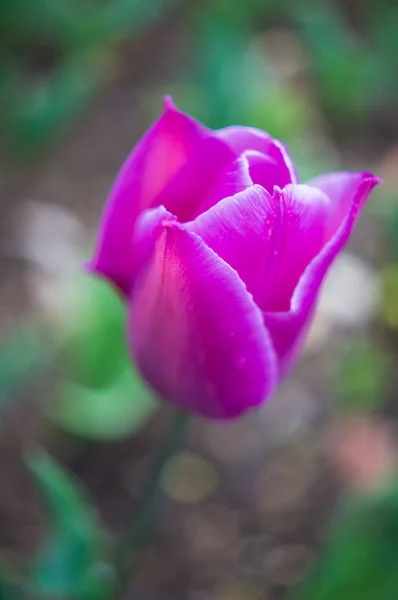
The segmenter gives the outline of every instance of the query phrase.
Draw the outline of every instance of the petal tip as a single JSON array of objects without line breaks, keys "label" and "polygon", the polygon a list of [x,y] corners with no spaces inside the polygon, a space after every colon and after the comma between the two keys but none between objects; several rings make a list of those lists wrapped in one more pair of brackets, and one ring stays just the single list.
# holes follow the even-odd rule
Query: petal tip
[{"label": "petal tip", "polygon": [[[283,195],[282,194],[282,188],[279,186],[274,184],[272,194],[272,198]],[[292,185],[290,184],[289,184],[287,185]],[[285,185],[284,187],[286,187]]]},{"label": "petal tip", "polygon": [[164,111],[177,111],[177,108],[171,96],[170,95],[166,95],[164,98],[163,104],[164,108]]},{"label": "petal tip", "polygon": [[184,230],[184,226],[175,218],[171,219],[167,219],[165,218],[160,222],[160,226],[168,232],[169,231],[174,231],[178,230],[179,231]]},{"label": "petal tip", "polygon": [[371,179],[374,186],[379,184],[383,184],[384,183],[383,179],[382,179],[375,175],[371,175]]},{"label": "petal tip", "polygon": [[383,183],[382,179],[372,173],[368,172],[362,172],[362,179],[359,183],[358,190],[362,190],[366,195],[366,199],[368,198],[376,186]]},{"label": "petal tip", "polygon": [[361,174],[364,180],[371,182],[373,185],[377,185],[378,184],[383,183],[383,180],[376,175],[370,172],[366,171],[365,171],[361,173]]}]

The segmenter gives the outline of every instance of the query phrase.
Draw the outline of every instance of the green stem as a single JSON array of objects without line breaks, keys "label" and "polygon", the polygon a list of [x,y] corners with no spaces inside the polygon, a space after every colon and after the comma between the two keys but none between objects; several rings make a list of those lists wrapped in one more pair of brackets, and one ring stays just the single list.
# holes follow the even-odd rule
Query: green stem
[{"label": "green stem", "polygon": [[116,566],[119,576],[120,591],[122,596],[126,586],[138,568],[140,559],[149,544],[153,529],[157,502],[159,496],[162,471],[166,463],[178,450],[184,441],[189,415],[181,411],[176,411],[168,433],[162,449],[154,463],[151,475],[143,494],[139,505],[135,510],[126,528],[126,533],[122,538],[116,552]]}]

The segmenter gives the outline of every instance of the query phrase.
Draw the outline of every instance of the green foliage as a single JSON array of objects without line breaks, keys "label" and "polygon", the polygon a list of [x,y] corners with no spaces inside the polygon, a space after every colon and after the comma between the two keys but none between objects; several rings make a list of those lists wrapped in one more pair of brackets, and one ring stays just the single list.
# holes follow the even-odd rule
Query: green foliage
[{"label": "green foliage", "polygon": [[366,50],[364,45],[349,28],[333,4],[322,1],[317,7],[302,11],[296,10],[296,18],[301,28],[301,34],[310,54],[314,73],[323,105],[343,124],[354,119],[362,118],[373,102],[373,93],[378,88],[374,86],[377,67],[373,60],[371,53]]},{"label": "green foliage", "polygon": [[343,347],[339,363],[338,374],[335,381],[334,389],[339,409],[345,411],[351,411],[372,412],[380,408],[387,399],[387,392],[385,388],[386,374],[390,365],[388,358],[383,352],[374,345],[361,340],[361,341],[348,343]]},{"label": "green foliage", "polygon": [[0,353],[0,408],[6,405],[15,395],[23,384],[31,377],[47,365],[50,358],[49,350],[41,343],[38,335],[34,330],[26,328],[15,332],[12,337],[3,343]]},{"label": "green foliage", "polygon": [[[336,4],[325,0],[315,3],[310,0],[302,2],[268,0],[263,2],[256,0],[218,0],[214,2],[206,1],[198,6],[189,4],[184,5],[197,40],[195,61],[198,66],[198,81],[205,92],[209,124],[219,126],[244,119],[248,92],[242,56],[260,21],[266,28],[275,24],[296,28],[310,58],[313,78],[322,104],[337,125],[344,127],[363,122],[373,108],[392,101],[398,90],[396,77],[398,49],[396,32],[398,17],[396,7],[383,3],[369,9],[367,40],[364,34],[356,34]],[[106,78],[120,41],[138,35],[174,4],[177,0],[59,0],[55,2],[48,0],[1,0],[0,5],[0,115],[0,124],[8,144],[17,152],[32,155],[32,150],[48,145],[83,111]],[[276,120],[283,120],[296,110],[293,101],[291,110],[283,100],[279,112],[273,96],[270,110],[276,110]],[[269,109],[264,102],[264,114]]]},{"label": "green foliage", "polygon": [[86,108],[88,102],[107,76],[111,60],[115,52],[115,43],[129,36],[137,35],[172,4],[173,0],[105,0],[100,2],[92,0],[35,0],[1,0],[0,5],[0,125],[5,139],[13,151],[32,157],[32,150],[46,146]]},{"label": "green foliage", "polygon": [[394,263],[383,268],[381,273],[382,289],[383,294],[382,297],[381,316],[387,327],[396,331],[398,328],[398,266]]},{"label": "green foliage", "polygon": [[[336,3],[328,0],[298,2],[290,0],[259,2],[255,0],[244,2],[219,0],[201,6],[202,14],[199,20],[199,42],[196,52],[199,62],[199,80],[207,92],[206,103],[212,110],[210,125],[220,127],[233,121],[245,122],[245,103],[255,104],[256,98],[260,102],[256,87],[253,83],[261,78],[267,59],[264,51],[262,66],[249,78],[242,57],[255,32],[259,21],[264,24],[264,30],[275,25],[294,30],[306,51],[310,66],[309,78],[315,86],[319,103],[336,127],[346,131],[348,127],[353,130],[359,125],[364,126],[371,110],[393,102],[398,90],[396,74],[398,66],[398,42],[396,34],[398,23],[398,10],[387,2],[373,6],[368,19],[368,31],[357,32],[348,22],[343,12]],[[268,120],[272,120],[272,111],[276,111],[276,120],[283,122],[286,115],[287,123],[296,109],[294,96],[291,100],[291,107],[282,99],[280,107],[275,104],[272,80],[266,95],[260,94],[263,115],[269,115]],[[258,107],[255,112],[261,114]],[[358,11],[365,10],[358,6]]]},{"label": "green foliage", "polygon": [[[214,128],[226,126],[237,119],[241,113],[245,100],[245,91],[242,67],[242,60],[247,42],[247,38],[242,28],[231,25],[228,21],[220,20],[211,13],[203,15],[199,21],[199,32],[197,52],[197,67],[198,77],[204,93],[203,100],[207,111],[205,117],[209,126]],[[240,94],[232,93],[236,85],[240,88]]]},{"label": "green foliage", "polygon": [[382,3],[378,3],[373,6],[373,10],[370,16],[372,31],[374,51],[380,73],[380,77],[382,84],[382,92],[385,92],[384,102],[389,100],[394,102],[393,98],[398,92],[398,81],[396,75],[398,68],[398,41],[397,37],[398,25],[398,6],[388,2]]},{"label": "green foliage", "polygon": [[10,568],[3,562],[5,561],[0,560],[0,598],[3,600],[21,600],[24,598],[23,585],[20,577],[18,573],[12,572]]},{"label": "green foliage", "polygon": [[388,209],[384,223],[385,232],[387,236],[387,244],[388,250],[392,260],[396,263],[398,263],[398,207],[396,203],[396,193],[395,190],[388,199],[389,201]]},{"label": "green foliage", "polygon": [[101,79],[103,69],[106,64],[105,58],[97,54],[88,54],[77,60],[72,60],[64,63],[62,67],[55,69],[49,74],[31,79],[22,72],[6,71],[3,78],[0,94],[0,103],[4,117],[3,130],[10,140],[12,148],[19,152],[28,152],[33,148],[40,146],[43,141],[49,142],[56,133],[80,113],[86,106]]},{"label": "green foliage", "polygon": [[340,510],[333,524],[330,536],[319,560],[298,590],[293,596],[293,600],[387,600],[395,600],[398,596],[398,571],[396,567],[398,560],[398,483],[394,481],[387,486],[363,497],[352,498]]},{"label": "green foliage", "polygon": [[51,413],[57,424],[74,434],[95,439],[112,439],[130,435],[140,429],[158,406],[153,394],[134,369],[126,341],[126,310],[121,300],[107,283],[89,275],[82,275],[76,285],[76,302],[71,314],[71,318],[60,333],[61,347],[61,379],[58,396],[50,407]]},{"label": "green foliage", "polygon": [[112,597],[112,590],[115,583],[113,570],[109,564],[106,539],[100,523],[87,496],[78,484],[51,456],[41,450],[28,455],[27,461],[43,499],[47,521],[47,539],[30,566],[27,587],[30,596],[41,600],[58,598],[65,600],[100,600]]}]

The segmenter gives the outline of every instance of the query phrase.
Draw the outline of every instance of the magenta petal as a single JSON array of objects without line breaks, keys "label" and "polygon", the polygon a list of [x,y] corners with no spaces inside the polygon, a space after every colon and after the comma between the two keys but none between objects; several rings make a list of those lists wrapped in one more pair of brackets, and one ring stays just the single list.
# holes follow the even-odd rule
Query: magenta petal
[{"label": "magenta petal", "polygon": [[275,194],[281,204],[282,218],[282,224],[277,246],[274,252],[274,277],[263,290],[263,294],[259,299],[259,305],[265,310],[273,310],[280,311],[289,309],[292,295],[297,283],[310,261],[317,255],[328,240],[327,236],[331,202],[328,197],[319,190],[302,184],[294,185],[290,184],[282,190],[275,190]]},{"label": "magenta petal", "polygon": [[264,312],[264,322],[270,334],[278,359],[279,370],[278,375],[279,379],[283,377],[297,359],[311,324],[314,310],[296,312],[292,311],[286,312],[274,312],[268,311]]},{"label": "magenta petal", "polygon": [[269,182],[270,170],[274,168],[276,163],[273,159],[257,151],[250,150],[244,152],[230,163],[227,166],[221,173],[216,183],[205,198],[198,208],[197,213],[190,218],[193,218],[209,209],[221,200],[234,195],[247,189],[257,183],[272,194],[274,185]]},{"label": "magenta petal", "polygon": [[148,131],[133,150],[124,164],[111,191],[102,219],[96,250],[90,265],[90,269],[110,279],[123,293],[127,293],[130,285],[129,278],[131,271],[131,240],[134,224],[138,214],[143,210],[160,203],[157,199],[158,194],[186,163],[189,156],[200,141],[209,134],[209,130],[175,108],[169,99],[166,99],[163,115]]},{"label": "magenta petal", "polygon": [[243,155],[229,163],[219,176],[215,184],[210,190],[199,206],[195,214],[190,218],[194,218],[218,203],[221,200],[234,195],[245,190],[254,184],[250,176],[248,159]]},{"label": "magenta petal", "polygon": [[152,209],[148,209],[142,212],[138,217],[135,224],[132,242],[131,255],[131,268],[130,285],[129,294],[133,288],[135,280],[141,269],[145,266],[147,262],[152,256],[156,240],[159,233],[159,228],[165,223],[169,221],[176,221],[176,217],[166,210],[164,206],[159,206]]},{"label": "magenta petal", "polygon": [[[332,237],[339,227],[350,209],[354,196],[358,193],[358,189],[364,186],[366,187],[368,181],[374,181],[374,185],[381,181],[369,172],[334,172],[328,174],[322,175],[308,182],[309,186],[319,189],[330,199],[331,206],[329,223],[328,228],[328,236]],[[358,201],[358,210],[360,210],[367,199],[368,195],[364,193]]]},{"label": "magenta petal", "polygon": [[261,404],[271,392],[275,384],[276,365],[274,352],[259,309],[234,270],[217,256],[198,236],[183,229],[177,223],[164,226],[158,237],[152,260],[141,274],[130,303],[130,336],[133,353],[143,374],[160,395],[182,408],[194,411],[206,417],[224,419],[235,417],[247,409]]},{"label": "magenta petal", "polygon": [[[348,185],[346,191],[350,196],[350,203],[345,217],[342,221],[336,233],[313,259],[305,270],[296,287],[292,296],[290,310],[285,312],[279,312],[264,311],[264,317],[265,323],[270,332],[279,360],[281,374],[289,367],[300,347],[311,320],[319,290],[327,271],[335,258],[347,242],[361,210],[375,185],[381,182],[378,178],[368,173],[356,174],[357,186],[352,185],[352,178],[345,179]],[[341,187],[341,196],[336,195],[335,200],[339,198],[341,202],[348,202],[346,197],[343,201],[344,191]],[[326,187],[322,187],[326,192]]]},{"label": "magenta petal", "polygon": [[162,204],[183,222],[189,220],[198,212],[199,208],[211,191],[218,183],[223,172],[236,157],[234,153],[227,144],[210,134],[195,147],[184,166],[162,191],[158,196],[158,203]]},{"label": "magenta petal", "polygon": [[216,131],[217,136],[224,141],[239,155],[246,151],[253,150],[267,157],[269,162],[266,170],[262,170],[261,181],[257,181],[253,179],[254,183],[259,183],[271,193],[275,185],[282,187],[290,183],[298,183],[298,176],[293,162],[286,147],[279,141],[274,139],[266,133],[256,128],[237,126],[232,126]]},{"label": "magenta petal", "polygon": [[279,201],[271,197],[266,190],[258,185],[254,185],[245,191],[223,200],[184,226],[189,230],[199,235],[210,248],[236,271],[256,301],[263,293],[269,281],[273,276],[274,253],[279,243],[282,213]]},{"label": "magenta petal", "polygon": [[225,199],[186,225],[187,229],[197,234],[224,260],[236,270],[259,306],[264,310],[288,310],[293,290],[308,264],[326,243],[325,234],[329,200],[322,192],[304,185],[294,185],[290,184],[281,191],[277,189],[272,197],[265,189],[258,185],[254,185],[241,193]]}]

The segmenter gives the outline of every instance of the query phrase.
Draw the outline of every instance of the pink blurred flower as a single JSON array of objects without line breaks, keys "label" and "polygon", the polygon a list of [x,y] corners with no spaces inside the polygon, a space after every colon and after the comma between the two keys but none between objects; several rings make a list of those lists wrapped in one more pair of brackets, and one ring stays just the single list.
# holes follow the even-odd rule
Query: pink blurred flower
[{"label": "pink blurred flower", "polygon": [[305,184],[299,184],[296,170],[285,146],[262,131],[253,128],[233,126],[213,132],[176,109],[171,100],[166,98],[163,115],[146,133],[126,160],[111,191],[102,219],[96,250],[88,269],[111,281],[124,296],[128,307],[128,333],[132,355],[145,378],[161,396],[178,406],[211,418],[225,419],[234,417],[266,400],[297,355],[310,322],[321,283],[329,267],[348,239],[360,212],[372,189],[381,180],[367,172],[340,172],[323,175]]}]

